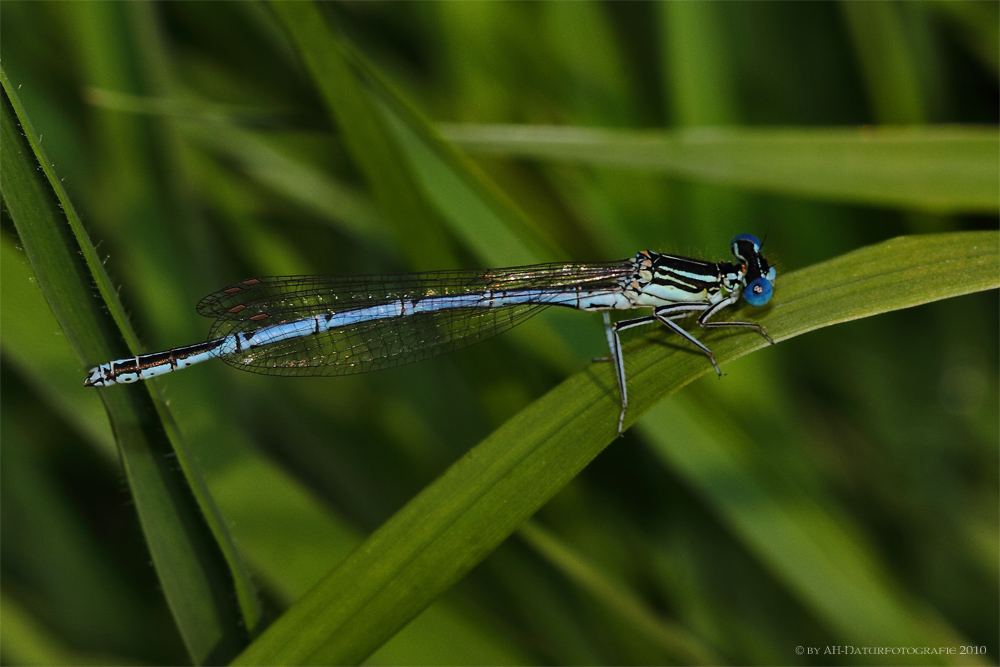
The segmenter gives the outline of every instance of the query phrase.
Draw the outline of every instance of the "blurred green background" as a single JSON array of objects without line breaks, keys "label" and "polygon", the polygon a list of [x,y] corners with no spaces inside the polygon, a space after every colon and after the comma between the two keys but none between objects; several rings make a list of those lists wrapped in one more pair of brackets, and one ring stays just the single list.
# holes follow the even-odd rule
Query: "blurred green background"
[{"label": "blurred green background", "polygon": [[[725,380],[706,375],[649,413],[458,585],[368,659],[371,664],[655,664],[699,661],[743,664],[996,663],[999,656],[998,307],[996,292],[985,292],[816,331],[724,366]],[[896,235],[997,228],[996,210],[950,213],[722,186],[658,173],[503,156],[503,150],[442,163],[399,123],[394,146],[360,146],[358,130],[332,118],[272,7],[248,3],[3,2],[0,8],[4,68],[102,257],[146,352],[203,340],[210,324],[193,312],[199,297],[250,275],[381,273],[550,261],[619,259],[645,248],[723,261],[735,233],[766,235],[769,254],[785,273]],[[456,124],[516,124],[636,129],[753,126],[997,125],[1000,6],[994,3],[410,3],[323,4],[329,23],[412,108],[456,138]],[[355,377],[291,379],[254,376],[213,362],[156,380],[259,589],[267,620],[276,618],[363,539],[475,444],[605,348],[598,316],[551,311],[505,337],[423,364]],[[162,596],[98,393],[81,389],[86,364],[74,355],[37,286],[5,207],[2,222],[2,540],[0,662],[7,664],[185,663],[190,660]],[[929,645],[986,647],[987,655],[885,657],[821,653],[826,646],[883,645],[877,623],[866,645],[850,627],[846,598],[887,620],[885,637],[922,636]],[[390,190],[394,168],[418,170],[426,197]],[[691,456],[714,451],[730,463],[707,474]],[[804,543],[833,556],[842,572],[812,564]],[[455,163],[476,179],[472,187],[448,180]],[[766,537],[812,527],[804,542]],[[795,646],[819,647],[821,655],[796,655]]]}]

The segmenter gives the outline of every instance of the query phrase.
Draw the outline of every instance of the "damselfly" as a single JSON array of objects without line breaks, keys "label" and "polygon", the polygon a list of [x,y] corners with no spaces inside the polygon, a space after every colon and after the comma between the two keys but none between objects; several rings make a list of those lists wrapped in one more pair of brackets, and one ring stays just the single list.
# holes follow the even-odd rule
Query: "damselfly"
[{"label": "damselfly", "polygon": [[[560,306],[604,313],[605,330],[622,400],[617,432],[621,433],[628,402],[620,331],[658,321],[706,353],[717,373],[721,375],[712,351],[674,321],[697,313],[700,327],[752,327],[773,343],[761,324],[709,320],[742,296],[752,306],[763,306],[771,297],[776,272],[762,255],[760,240],[746,233],[733,239],[731,249],[738,263],[704,261],[643,250],[630,259],[607,263],[552,263],[509,268],[370,276],[303,276],[251,278],[209,295],[198,304],[197,313],[216,319],[207,342],[105,363],[90,370],[84,386],[103,386],[140,381],[217,357],[237,369],[263,374],[289,376],[332,376],[373,371],[426,359],[483,340],[513,327],[545,307]],[[608,311],[650,307],[652,315],[611,323]]]}]

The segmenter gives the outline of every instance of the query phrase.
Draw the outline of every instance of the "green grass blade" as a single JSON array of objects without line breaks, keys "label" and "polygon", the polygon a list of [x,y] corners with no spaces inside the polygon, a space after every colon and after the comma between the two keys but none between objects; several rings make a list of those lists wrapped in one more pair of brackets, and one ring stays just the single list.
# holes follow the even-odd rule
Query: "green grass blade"
[{"label": "green grass blade", "polygon": [[[240,664],[292,664],[355,663],[362,660],[485,557],[614,440],[618,399],[611,368],[596,364],[570,378],[516,416],[462,458],[380,528],[365,543],[273,625],[236,660]],[[1000,237],[993,231],[896,238],[779,278],[771,307],[746,315],[766,325],[775,340],[784,340],[821,327],[998,286],[1000,282]],[[702,357],[687,350],[662,345],[658,336],[628,346],[630,397],[629,425],[669,394],[710,370]],[[759,336],[711,333],[701,336],[723,363],[767,345]]]},{"label": "green grass blade", "polygon": [[[735,45],[727,34],[723,5],[712,3],[664,3],[657,6],[663,34],[661,49],[664,75],[663,95],[669,104],[669,123],[677,127],[686,128],[740,125],[741,121],[741,100],[737,92],[737,76],[731,52]],[[748,210],[745,193],[705,183],[687,183],[673,189],[683,208],[677,212],[690,229],[691,236],[702,244],[709,241],[708,237],[699,238],[699,232],[712,230],[716,221],[725,220],[738,228],[752,228],[753,223],[745,217]]]},{"label": "green grass blade", "polygon": [[1000,208],[1000,195],[995,184],[1000,180],[1000,166],[996,154],[1000,133],[996,128],[980,126],[930,126],[906,128],[705,128],[666,132],[645,132],[535,126],[446,126],[442,132],[472,153],[535,158],[611,167],[660,171],[695,181],[829,201],[876,205],[942,213],[996,213]]},{"label": "green grass blade", "polygon": [[228,159],[240,164],[244,171],[256,181],[334,223],[343,231],[370,242],[385,242],[389,235],[371,202],[362,194],[353,191],[312,166],[283,154],[255,133],[245,131],[232,124],[219,122],[215,123],[190,123],[183,127],[198,142]]},{"label": "green grass blade", "polygon": [[553,240],[545,237],[545,229],[530,219],[478,166],[451,143],[443,138],[438,130],[405,95],[400,92],[385,75],[350,44],[345,44],[345,49],[354,65],[372,88],[372,97],[384,115],[388,127],[392,129],[416,176],[430,200],[438,209],[454,235],[487,266],[507,266],[553,260],[559,252]]},{"label": "green grass blade", "polygon": [[602,603],[616,616],[644,635],[670,658],[681,664],[721,664],[721,659],[699,640],[677,624],[664,619],[626,586],[604,572],[536,522],[528,521],[519,528],[519,535],[542,556],[567,577]]},{"label": "green grass blade", "polygon": [[[752,554],[756,555],[795,596],[845,644],[862,645],[879,644],[905,646],[932,645],[945,646],[967,644],[928,604],[908,594],[874,549],[853,528],[848,513],[830,509],[837,504],[829,498],[817,499],[803,488],[780,465],[763,459],[761,452],[738,427],[717,410],[707,409],[685,399],[662,402],[651,410],[641,425],[656,454],[704,497]],[[921,656],[896,656],[872,657],[872,661],[893,664],[981,664],[971,657]]]},{"label": "green grass blade", "polygon": [[664,67],[666,82],[665,98],[670,102],[674,123],[679,126],[728,125],[738,122],[739,101],[734,90],[734,75],[722,18],[725,6],[712,3],[665,3],[658,6],[663,32]]},{"label": "green grass blade", "polygon": [[0,599],[0,642],[4,647],[4,659],[7,664],[32,665],[100,665],[123,664],[130,662],[120,656],[88,653],[66,645],[62,638],[49,630],[44,623],[31,615],[30,611],[17,602],[15,597],[4,591]]},{"label": "green grass blade", "polygon": [[282,121],[282,114],[255,108],[247,109],[201,101],[197,104],[183,100],[139,96],[102,89],[93,88],[86,91],[86,97],[91,104],[105,109],[175,120],[180,128],[196,143],[238,165],[256,181],[320,216],[344,231],[371,242],[383,242],[388,233],[367,197],[338,182],[312,165],[283,153],[258,133],[249,131],[242,126],[279,125]]},{"label": "green grass blade", "polygon": [[[195,463],[190,459],[169,414],[150,386],[102,392],[140,520],[163,590],[193,661],[200,664],[228,659],[247,642],[244,626],[254,627],[259,617],[257,598]],[[79,359],[92,362],[124,355],[119,338],[124,334],[134,350],[136,343],[122,308],[73,207],[44,154],[6,73],[2,73],[2,164],[3,197],[41,289]],[[103,310],[106,303],[121,332]],[[92,294],[95,281],[104,303]],[[185,474],[178,473],[175,461],[179,462]]]},{"label": "green grass blade", "polygon": [[[441,138],[437,131],[401,93],[347,41],[339,38],[314,6],[307,3],[276,3],[274,8],[286,26],[336,122],[343,130],[345,143],[365,171],[375,196],[383,201],[384,212],[413,265],[439,269],[450,265],[447,258],[432,259],[432,255],[451,245],[451,241],[432,241],[433,235],[444,231],[443,225],[486,265],[520,265],[554,258],[553,244],[532,227],[531,222],[474,163]],[[569,356],[562,341],[551,331],[539,328],[527,344],[561,361]]]},{"label": "green grass blade", "polygon": [[1000,76],[1000,7],[992,3],[980,3],[939,1],[930,5],[934,12],[947,16],[957,27],[962,40],[972,52],[978,56],[979,63],[990,71],[994,77]]},{"label": "green grass blade", "polygon": [[5,362],[13,367],[41,395],[46,397],[51,408],[69,422],[95,446],[108,461],[116,457],[114,441],[97,392],[79,392],[79,361],[63,337],[39,336],[38,331],[58,331],[58,325],[42,293],[38,290],[35,276],[24,256],[6,236],[0,240],[0,301],[3,305],[3,317],[0,321],[0,344]]},{"label": "green grass blade", "polygon": [[270,5],[290,36],[311,78],[327,107],[333,123],[341,130],[345,145],[365,177],[386,223],[395,233],[401,247],[416,268],[442,268],[456,265],[456,259],[449,250],[453,245],[436,211],[428,203],[395,139],[364,87],[363,83],[351,66],[327,18],[313,2],[275,2]]},{"label": "green grass blade", "polygon": [[887,3],[843,3],[838,6],[846,21],[864,75],[876,118],[884,124],[914,124],[927,122],[918,69],[920,60],[914,57],[915,46],[908,43],[904,22],[904,15],[910,7]]}]

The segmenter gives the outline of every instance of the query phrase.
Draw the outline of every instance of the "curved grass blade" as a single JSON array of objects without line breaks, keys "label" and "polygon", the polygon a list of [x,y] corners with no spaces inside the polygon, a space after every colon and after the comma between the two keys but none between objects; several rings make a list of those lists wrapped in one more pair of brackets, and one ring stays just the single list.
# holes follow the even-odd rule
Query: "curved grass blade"
[{"label": "curved grass blade", "polygon": [[5,235],[0,238],[0,301],[3,305],[3,317],[0,323],[0,347],[5,361],[50,404],[52,410],[71,423],[108,462],[115,460],[117,455],[112,434],[97,394],[79,391],[78,360],[73,351],[61,337],[39,336],[38,331],[58,331],[58,324],[37,285],[34,275],[23,254],[15,248],[15,243]]},{"label": "curved grass blade", "polygon": [[843,16],[867,85],[867,90],[875,117],[879,122],[904,125],[928,122],[925,100],[930,96],[920,87],[923,81],[918,63],[926,62],[927,54],[917,58],[913,52],[918,48],[906,26],[907,18],[912,25],[914,16],[907,16],[911,7],[883,4],[859,4],[838,6]]},{"label": "curved grass blade", "polygon": [[[876,639],[880,644],[898,646],[955,646],[969,644],[931,605],[913,596],[885,564],[879,553],[852,526],[848,513],[839,511],[833,498],[812,496],[779,464],[765,460],[761,451],[738,426],[712,406],[697,405],[685,395],[656,405],[641,425],[653,452],[698,492],[750,553],[781,581],[787,590],[843,643],[862,646]],[[886,664],[949,664],[946,656],[898,655],[869,659]],[[975,656],[961,656],[961,664],[986,664]]]},{"label": "curved grass blade", "polygon": [[332,122],[341,130],[345,145],[367,180],[385,223],[393,230],[402,249],[416,268],[445,268],[456,265],[452,244],[436,211],[427,201],[395,139],[346,57],[324,15],[316,4],[309,2],[272,2],[270,6],[286,30],[318,92],[328,108]]},{"label": "curved grass blade", "polygon": [[32,615],[30,611],[18,602],[16,596],[3,591],[0,602],[0,643],[3,643],[5,660],[11,664],[34,665],[102,665],[125,664],[129,661],[121,656],[88,652],[66,644],[63,638],[50,630],[42,620]]},{"label": "curved grass blade", "polygon": [[558,243],[553,238],[546,238],[547,229],[531,220],[517,204],[507,196],[478,165],[450,142],[442,137],[437,127],[376,67],[357,49],[345,41],[343,47],[352,64],[371,87],[371,94],[410,161],[416,177],[455,235],[487,266],[507,266],[548,261],[559,257]]},{"label": "curved grass blade", "polygon": [[[367,177],[375,197],[382,203],[383,217],[416,268],[442,269],[452,265],[451,241],[439,242],[446,228],[488,266],[514,266],[553,259],[554,241],[540,237],[542,231],[469,159],[442,137],[411,102],[375,67],[328,23],[325,16],[312,4],[276,2],[271,5],[291,37],[320,94],[325,98],[332,118],[343,131],[345,142]],[[540,358],[551,359],[563,366],[573,362],[565,344],[554,332],[540,326],[532,338],[516,331],[513,335],[543,353]]]},{"label": "curved grass blade", "polygon": [[[169,606],[194,663],[225,661],[247,643],[246,628],[254,628],[261,617],[257,597],[223,522],[192,459],[155,388],[102,393],[143,530]],[[34,132],[6,74],[1,72],[4,97],[2,101],[2,162],[3,198],[47,301],[79,359],[89,361],[123,353],[121,338],[124,334],[131,348],[136,349],[136,339],[107,276],[73,206],[37,142]],[[94,296],[94,283],[104,301]],[[103,311],[106,305],[115,321]]]},{"label": "curved grass blade", "polygon": [[578,586],[603,604],[616,616],[635,628],[636,633],[647,637],[651,643],[663,650],[666,656],[680,664],[696,664],[715,665],[723,662],[711,649],[676,623],[663,618],[640,598],[629,590],[627,585],[614,579],[536,522],[527,520],[518,530],[519,535],[538,553]]},{"label": "curved grass blade", "polygon": [[1000,178],[1000,166],[995,155],[1000,133],[995,127],[977,126],[870,127],[848,128],[767,128],[725,127],[689,129],[672,132],[632,131],[536,126],[452,126],[443,127],[444,135],[472,153],[534,158],[631,169],[656,170],[697,181],[822,200],[896,207],[940,213],[996,213],[1000,208],[996,184]]},{"label": "curved grass blade", "polygon": [[387,233],[371,202],[364,196],[305,162],[283,153],[265,138],[245,128],[269,124],[283,127],[281,113],[257,109],[246,109],[199,100],[198,104],[185,100],[139,96],[105,89],[91,88],[84,92],[88,103],[105,109],[165,118],[175,121],[178,127],[204,148],[234,162],[254,180],[312,211],[338,228],[361,239],[378,242],[384,240]]},{"label": "curved grass blade", "polygon": [[[614,440],[616,393],[611,367],[595,364],[570,378],[531,405],[479,444],[396,514],[237,658],[237,664],[308,664],[360,662],[485,557]],[[1000,236],[993,231],[896,238],[781,277],[772,306],[758,318],[778,342],[829,325],[1000,286]],[[662,343],[658,335],[628,346],[631,423],[664,398],[710,370],[703,357]],[[721,364],[767,345],[760,337],[712,333],[703,336]]]}]

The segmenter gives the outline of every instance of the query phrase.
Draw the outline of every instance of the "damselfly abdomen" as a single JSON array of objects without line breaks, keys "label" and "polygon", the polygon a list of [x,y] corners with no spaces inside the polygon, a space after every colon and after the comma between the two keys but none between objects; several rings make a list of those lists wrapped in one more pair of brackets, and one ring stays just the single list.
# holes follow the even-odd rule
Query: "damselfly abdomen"
[{"label": "damselfly abdomen", "polygon": [[[556,263],[497,269],[368,276],[304,276],[251,278],[209,295],[196,306],[199,314],[216,319],[207,342],[105,363],[90,370],[84,386],[106,386],[143,380],[217,357],[239,369],[264,374],[290,376],[329,376],[373,371],[419,361],[484,340],[513,327],[547,306],[560,306],[589,311],[604,311],[605,329],[623,404],[617,426],[620,435],[627,406],[627,389],[619,332],[658,321],[702,350],[721,376],[712,351],[674,321],[699,312],[697,323],[704,327],[750,327],[773,343],[763,327],[753,322],[710,322],[719,311],[743,297],[752,306],[762,306],[770,300],[776,271],[761,254],[761,241],[748,234],[734,238],[730,248],[738,263],[704,261],[643,250],[630,259],[607,263]],[[651,315],[611,323],[608,311],[649,307]]]}]

